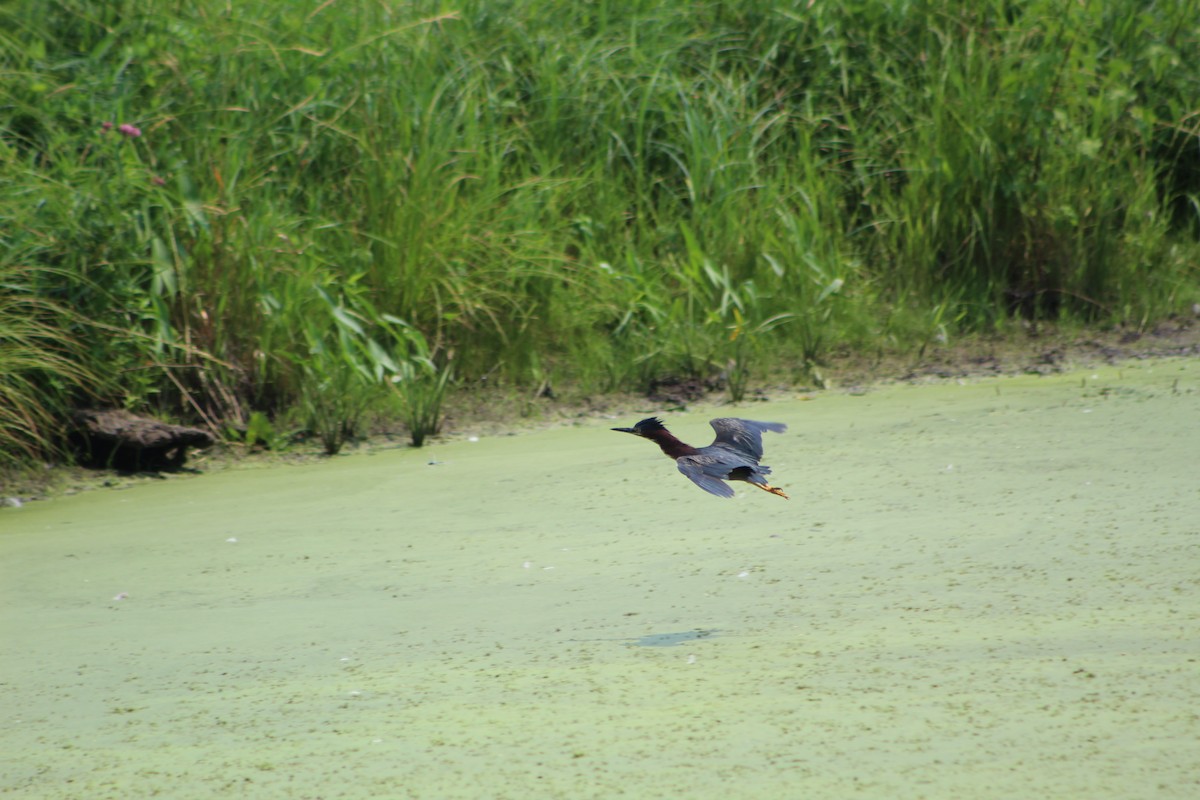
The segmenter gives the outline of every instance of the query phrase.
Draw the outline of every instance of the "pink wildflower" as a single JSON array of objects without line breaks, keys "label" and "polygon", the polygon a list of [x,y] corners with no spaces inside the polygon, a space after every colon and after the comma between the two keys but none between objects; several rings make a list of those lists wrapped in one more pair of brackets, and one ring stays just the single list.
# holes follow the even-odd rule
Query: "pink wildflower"
[{"label": "pink wildflower", "polygon": [[126,123],[119,126],[118,129],[121,133],[130,138],[136,138],[142,136],[142,131],[138,128],[130,124]]},{"label": "pink wildflower", "polygon": [[102,131],[106,133],[112,129],[114,124],[110,121],[104,121],[101,125]]}]

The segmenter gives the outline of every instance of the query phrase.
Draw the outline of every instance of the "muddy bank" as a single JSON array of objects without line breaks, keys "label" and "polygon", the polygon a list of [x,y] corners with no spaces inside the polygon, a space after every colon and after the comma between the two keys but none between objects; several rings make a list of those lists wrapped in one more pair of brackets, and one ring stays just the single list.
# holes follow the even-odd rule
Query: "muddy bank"
[{"label": "muddy bank", "polygon": [[[991,379],[752,404],[746,414],[789,423],[788,434],[768,437],[766,459],[791,502],[748,488],[728,502],[701,493],[649,444],[607,430],[625,419],[272,469],[242,470],[35,503],[0,513],[3,696],[9,722],[0,734],[0,796],[28,798],[253,796],[257,798],[456,797],[1194,797],[1200,790],[1200,645],[1200,489],[1200,361],[1170,359],[1062,375]],[[706,444],[709,413],[668,416],[681,439]]]}]

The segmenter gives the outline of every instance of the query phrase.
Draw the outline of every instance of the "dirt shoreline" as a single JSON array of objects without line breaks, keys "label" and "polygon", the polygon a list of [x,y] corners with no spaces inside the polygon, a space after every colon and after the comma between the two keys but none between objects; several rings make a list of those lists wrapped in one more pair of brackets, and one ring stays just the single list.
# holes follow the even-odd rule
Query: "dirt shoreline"
[{"label": "dirt shoreline", "polygon": [[[899,383],[915,384],[1025,374],[1048,375],[1129,361],[1200,355],[1200,324],[1194,319],[1177,318],[1162,322],[1145,332],[1120,329],[1062,332],[1045,326],[1028,328],[1019,336],[971,336],[951,345],[934,344],[919,355],[838,353],[813,373],[775,374],[764,379],[743,406],[798,391],[862,393],[883,386]],[[444,439],[470,435],[511,433],[570,423],[586,417],[613,417],[656,412],[663,409],[683,410],[692,405],[721,405],[725,398],[719,387],[691,382],[676,384],[666,382],[649,395],[620,394],[580,396],[565,390],[560,400],[543,391],[535,398],[519,392],[461,392],[448,401]],[[325,458],[316,446],[299,445],[285,452],[248,451],[235,445],[219,445],[208,451],[196,453],[188,469],[175,473],[129,473],[56,465],[40,473],[0,474],[0,513],[11,506],[99,489],[120,489],[154,480],[191,478],[210,472],[284,464],[306,463]],[[407,438],[402,432],[374,430],[369,437],[349,446],[340,455],[344,457],[407,446]]]}]

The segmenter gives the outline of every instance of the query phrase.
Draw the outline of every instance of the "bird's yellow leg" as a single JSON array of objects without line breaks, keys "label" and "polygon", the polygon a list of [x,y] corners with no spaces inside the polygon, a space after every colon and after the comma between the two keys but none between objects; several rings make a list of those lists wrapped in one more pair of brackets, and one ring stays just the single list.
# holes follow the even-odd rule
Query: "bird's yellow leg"
[{"label": "bird's yellow leg", "polygon": [[790,499],[784,491],[778,487],[773,487],[767,484],[759,484],[755,483],[754,485],[763,490],[786,499]]}]

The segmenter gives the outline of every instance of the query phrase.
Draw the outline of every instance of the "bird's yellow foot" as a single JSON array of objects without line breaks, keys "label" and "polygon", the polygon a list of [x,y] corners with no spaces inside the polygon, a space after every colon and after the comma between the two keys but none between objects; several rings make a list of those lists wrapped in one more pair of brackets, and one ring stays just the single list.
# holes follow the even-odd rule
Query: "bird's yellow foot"
[{"label": "bird's yellow foot", "polygon": [[786,499],[790,499],[786,493],[782,489],[763,484],[753,484],[763,490]]}]

